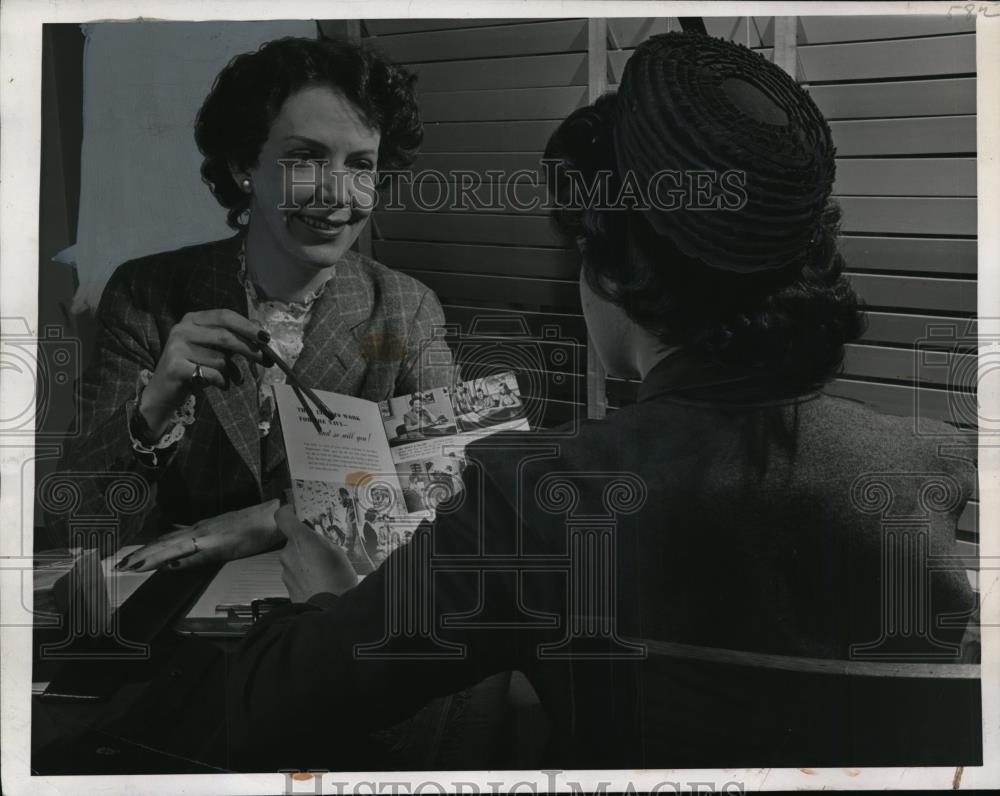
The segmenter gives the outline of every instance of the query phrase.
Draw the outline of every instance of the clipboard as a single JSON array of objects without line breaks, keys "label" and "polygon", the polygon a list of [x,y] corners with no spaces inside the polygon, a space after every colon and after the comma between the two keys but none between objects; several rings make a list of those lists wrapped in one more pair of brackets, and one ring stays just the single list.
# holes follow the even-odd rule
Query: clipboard
[{"label": "clipboard", "polygon": [[215,637],[239,637],[244,635],[254,623],[275,608],[291,602],[281,577],[280,550],[226,562],[197,598],[184,617],[174,624],[174,631],[184,635]]},{"label": "clipboard", "polygon": [[[155,645],[160,635],[199,592],[204,590],[207,582],[217,572],[217,566],[213,565],[179,570],[159,570],[151,573],[117,609],[119,638],[134,643]],[[96,639],[82,636],[73,646],[81,654],[75,659],[69,655],[70,647],[63,651],[65,660],[51,680],[40,698],[63,701],[107,700],[121,685],[148,668],[151,659],[145,656],[126,659],[115,659],[110,656],[117,651],[114,639]]]}]

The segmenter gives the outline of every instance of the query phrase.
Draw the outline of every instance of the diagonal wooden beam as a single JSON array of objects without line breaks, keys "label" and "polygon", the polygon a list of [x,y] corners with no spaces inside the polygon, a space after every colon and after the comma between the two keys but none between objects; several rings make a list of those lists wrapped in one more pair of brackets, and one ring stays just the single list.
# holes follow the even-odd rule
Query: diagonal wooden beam
[{"label": "diagonal wooden beam", "polygon": [[682,30],[686,32],[695,32],[703,34],[707,33],[705,23],[701,17],[678,17]]},{"label": "diagonal wooden beam", "polygon": [[797,79],[797,16],[780,16],[774,18],[774,39],[773,62],[789,74],[793,79]]},{"label": "diagonal wooden beam", "polygon": [[[371,215],[367,223],[363,227],[355,244],[358,252],[367,257],[372,257],[373,252],[372,239],[372,228],[374,224],[374,215]],[[361,45],[363,37],[362,21],[358,19],[345,20],[346,34],[346,38]]]},{"label": "diagonal wooden beam", "polygon": [[[608,36],[608,27],[607,20],[603,18],[590,18],[588,22],[588,101],[592,103],[607,90],[608,54],[607,50]],[[607,410],[606,381],[606,373],[598,355],[592,339],[588,333],[587,348],[587,417],[593,419],[599,419],[605,417]]]}]

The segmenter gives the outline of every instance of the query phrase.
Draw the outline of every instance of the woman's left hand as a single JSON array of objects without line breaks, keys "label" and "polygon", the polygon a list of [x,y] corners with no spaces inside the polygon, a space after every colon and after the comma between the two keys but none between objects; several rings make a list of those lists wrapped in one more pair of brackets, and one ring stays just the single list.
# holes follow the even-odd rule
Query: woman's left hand
[{"label": "woman's left hand", "polygon": [[197,522],[193,526],[166,534],[155,541],[131,553],[118,563],[117,569],[139,572],[165,567],[178,569],[214,562],[227,561],[253,555],[279,547],[284,538],[273,519],[280,502],[275,499],[264,503]]},{"label": "woman's left hand", "polygon": [[298,520],[290,506],[284,506],[276,514],[277,524],[287,541],[280,555],[283,581],[293,602],[304,602],[318,593],[331,593],[338,596],[356,585],[358,577],[344,550]]}]

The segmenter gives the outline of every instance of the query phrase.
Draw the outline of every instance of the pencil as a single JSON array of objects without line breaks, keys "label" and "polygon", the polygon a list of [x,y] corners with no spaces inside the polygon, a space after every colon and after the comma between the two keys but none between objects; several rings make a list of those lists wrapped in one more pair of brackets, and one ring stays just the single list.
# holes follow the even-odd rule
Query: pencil
[{"label": "pencil", "polygon": [[273,361],[285,374],[289,384],[303,392],[320,410],[328,419],[334,419],[335,415],[318,397],[307,385],[303,384],[293,372],[286,362],[279,357],[269,345],[258,341],[257,344],[262,351],[273,360]]},{"label": "pencil", "polygon": [[322,434],[323,430],[309,404],[298,385],[294,383],[290,383],[292,388],[301,404],[305,408],[310,420],[316,428],[318,434]]}]

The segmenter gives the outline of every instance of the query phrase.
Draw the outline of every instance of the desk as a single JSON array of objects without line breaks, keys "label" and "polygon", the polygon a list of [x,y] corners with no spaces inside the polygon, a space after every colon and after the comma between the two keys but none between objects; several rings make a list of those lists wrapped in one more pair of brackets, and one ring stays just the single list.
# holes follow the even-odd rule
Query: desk
[{"label": "desk", "polygon": [[[42,647],[63,642],[66,630],[36,628],[33,634],[33,681],[50,681],[69,693],[105,693],[106,699],[57,700],[43,695],[32,697],[32,769],[38,774],[159,773],[203,773],[226,770],[224,698],[228,656],[236,651],[239,640],[217,640],[180,636],[169,627],[214,574],[217,567],[158,573],[143,586],[148,604],[126,602],[119,619],[120,638],[148,644],[148,654],[116,659],[100,659],[87,639],[77,640],[74,650],[91,658],[72,660],[43,658]],[[176,599],[161,599],[168,592]]]},{"label": "desk", "polygon": [[[145,677],[121,684],[109,701],[84,703],[54,702],[37,696],[32,699],[32,771],[39,775],[220,773],[228,770],[225,737],[224,685],[225,681],[224,651],[206,649],[199,644],[203,639],[182,639],[183,650],[176,649],[145,671]],[[163,687],[170,680],[175,681],[172,689]]]},{"label": "desk", "polygon": [[[146,660],[93,662],[90,669],[100,675],[112,670],[121,673],[121,680],[107,701],[73,702],[54,701],[37,696],[32,699],[32,769],[38,775],[225,773],[229,765],[225,705],[228,662],[239,646],[240,639],[212,639],[176,634],[168,624],[150,640],[151,656]],[[524,726],[523,709],[513,716],[508,709],[509,673],[491,677],[471,689],[433,701],[412,718],[364,740],[365,748],[361,752],[367,770],[477,769],[532,766],[518,764],[508,756],[525,754],[512,734]],[[53,677],[58,664],[38,659],[37,650],[43,642],[59,639],[51,631],[35,631],[35,681]],[[442,733],[446,725],[458,731]]]}]

